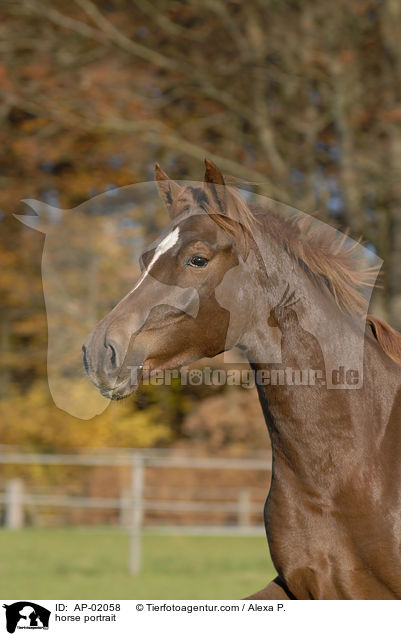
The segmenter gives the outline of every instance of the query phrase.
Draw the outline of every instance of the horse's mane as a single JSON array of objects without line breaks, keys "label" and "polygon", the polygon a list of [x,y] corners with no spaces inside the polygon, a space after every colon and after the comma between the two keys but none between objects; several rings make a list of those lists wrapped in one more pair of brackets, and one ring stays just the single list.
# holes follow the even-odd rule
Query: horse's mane
[{"label": "horse's mane", "polygon": [[[368,302],[361,290],[365,287],[375,287],[380,265],[367,266],[361,248],[361,242],[350,240],[347,232],[343,233],[324,223],[313,223],[315,217],[302,214],[297,214],[289,218],[284,218],[273,212],[257,207],[248,207],[235,189],[228,187],[230,203],[226,208],[226,214],[213,216],[218,224],[231,234],[236,234],[238,239],[244,239],[244,234],[252,236],[254,230],[260,231],[261,226],[277,242],[283,247],[319,288],[329,290],[339,308],[350,315],[367,315]],[[386,354],[397,363],[401,365],[401,334],[381,319],[368,315],[367,321],[374,336]]]},{"label": "horse's mane", "polygon": [[397,363],[401,365],[401,334],[394,329],[386,322],[378,318],[368,314],[367,318],[367,322],[371,329],[374,336],[381,346],[387,355]]},{"label": "horse's mane", "polygon": [[374,287],[380,266],[367,266],[360,249],[360,243],[350,240],[347,233],[341,233],[335,228],[323,223],[314,224],[314,217],[301,214],[297,214],[289,218],[283,218],[274,213],[261,210],[257,208],[254,212],[256,218],[262,220],[263,226],[272,238],[281,245],[316,284],[320,288],[329,290],[339,308],[351,315],[362,315],[367,313],[368,302],[361,290],[365,287]]}]

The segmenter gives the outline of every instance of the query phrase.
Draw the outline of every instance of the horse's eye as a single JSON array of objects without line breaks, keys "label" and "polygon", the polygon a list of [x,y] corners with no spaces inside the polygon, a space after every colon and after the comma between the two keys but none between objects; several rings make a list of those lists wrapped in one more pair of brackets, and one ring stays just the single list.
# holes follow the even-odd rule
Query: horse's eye
[{"label": "horse's eye", "polygon": [[201,268],[205,267],[208,263],[209,259],[206,258],[201,256],[195,255],[190,258],[187,263],[189,265],[196,268]]}]

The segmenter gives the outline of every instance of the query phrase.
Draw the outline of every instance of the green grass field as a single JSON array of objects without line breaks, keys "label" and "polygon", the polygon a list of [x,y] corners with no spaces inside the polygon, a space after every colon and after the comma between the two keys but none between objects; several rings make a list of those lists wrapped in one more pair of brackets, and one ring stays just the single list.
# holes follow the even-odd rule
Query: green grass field
[{"label": "green grass field", "polygon": [[70,529],[26,529],[19,531],[0,530],[0,597],[6,599],[226,599],[241,598],[261,588],[275,575],[274,568],[269,558],[266,540],[262,537],[163,536],[147,535],[143,536],[142,569],[140,575],[132,576],[127,573],[128,557],[128,537],[118,532],[74,528]]}]

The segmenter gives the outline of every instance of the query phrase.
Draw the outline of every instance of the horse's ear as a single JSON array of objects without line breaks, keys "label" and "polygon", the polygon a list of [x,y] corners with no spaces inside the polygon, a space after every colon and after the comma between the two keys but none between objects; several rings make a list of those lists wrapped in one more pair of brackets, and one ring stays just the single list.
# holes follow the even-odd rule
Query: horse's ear
[{"label": "horse's ear", "polygon": [[179,195],[182,189],[177,183],[170,179],[166,173],[162,169],[158,163],[157,163],[155,167],[155,179],[162,199],[170,215],[173,216],[171,212],[172,205],[174,201]]},{"label": "horse's ear", "polygon": [[222,174],[215,164],[209,160],[205,158],[205,171],[204,182],[207,186],[213,198],[219,207],[221,212],[225,214],[225,206],[226,191],[224,178]]},{"label": "horse's ear", "polygon": [[214,163],[205,158],[205,169],[204,186],[217,208],[211,210],[210,214],[220,215],[226,217],[216,221],[219,225],[238,237],[238,243],[242,257],[247,261],[249,250],[249,236],[252,236],[252,230],[255,219],[252,213],[240,195],[233,189],[226,185],[223,175]]},{"label": "horse's ear", "polygon": [[45,233],[50,229],[49,220],[55,215],[59,217],[61,210],[41,201],[33,199],[25,199],[21,202],[28,206],[36,212],[36,216],[28,215],[22,215],[14,214],[13,216],[29,228]]},{"label": "horse's ear", "polygon": [[220,171],[214,163],[207,159],[205,159],[205,171],[204,182],[211,183],[218,185],[225,185],[224,177]]}]

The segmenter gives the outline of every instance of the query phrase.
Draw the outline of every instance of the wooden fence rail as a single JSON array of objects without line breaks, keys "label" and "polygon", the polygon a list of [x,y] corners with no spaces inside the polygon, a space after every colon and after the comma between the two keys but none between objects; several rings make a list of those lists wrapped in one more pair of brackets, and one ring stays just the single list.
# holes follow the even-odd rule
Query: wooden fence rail
[{"label": "wooden fence rail", "polygon": [[[252,470],[265,471],[267,475],[272,467],[269,460],[188,457],[170,453],[151,450],[142,450],[129,453],[85,454],[74,455],[64,454],[51,455],[14,452],[0,452],[0,464],[29,465],[62,465],[119,467],[128,465],[131,469],[131,487],[122,491],[119,498],[91,497],[29,493],[24,488],[24,484],[21,479],[15,478],[6,482],[4,491],[0,493],[0,503],[3,508],[4,526],[14,530],[24,526],[24,510],[26,506],[46,506],[93,509],[95,508],[116,509],[120,511],[120,522],[130,534],[129,563],[129,571],[136,575],[141,569],[141,542],[145,511],[181,513],[215,513],[219,512],[232,513],[237,519],[235,533],[261,532],[261,526],[252,526],[252,513],[261,512],[261,504],[252,503],[251,491],[247,488],[238,489],[235,500],[196,500],[180,499],[164,500],[145,497],[146,466],[160,467],[204,469]],[[187,533],[192,531],[201,534],[232,532],[233,528],[222,527],[221,530],[208,526],[185,528],[175,526],[175,533]],[[165,526],[163,532],[170,531]],[[214,492],[209,488],[210,495]]]}]

